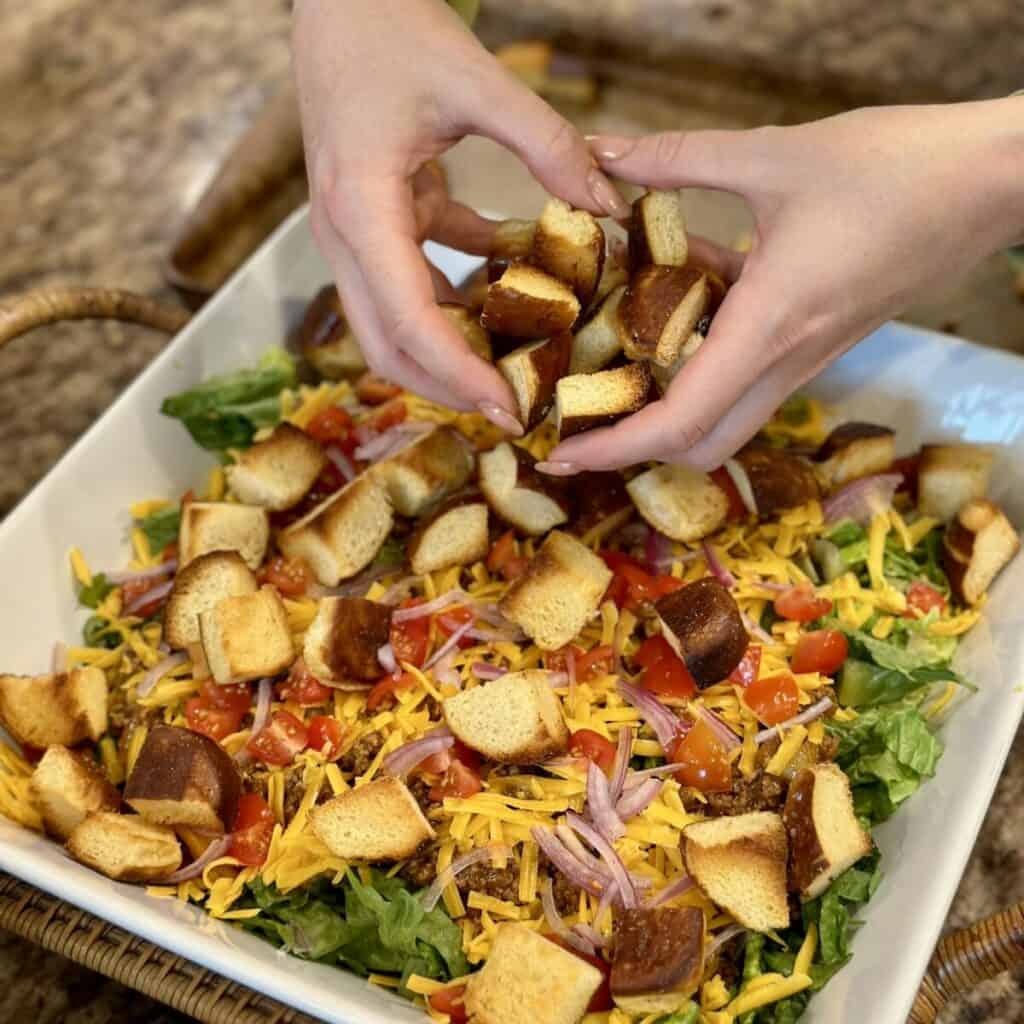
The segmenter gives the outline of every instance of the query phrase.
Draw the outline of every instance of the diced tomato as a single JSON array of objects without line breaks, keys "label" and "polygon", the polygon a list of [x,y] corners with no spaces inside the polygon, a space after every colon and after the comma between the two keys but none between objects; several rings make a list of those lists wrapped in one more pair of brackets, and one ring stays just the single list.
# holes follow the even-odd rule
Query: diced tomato
[{"label": "diced tomato", "polygon": [[760,721],[769,726],[779,724],[795,716],[799,710],[799,690],[793,676],[787,673],[759,679],[746,689],[743,699]]},{"label": "diced tomato", "polygon": [[355,393],[360,402],[369,405],[380,405],[400,395],[403,391],[400,387],[370,372],[366,372],[358,379],[355,385]]},{"label": "diced tomato", "polygon": [[894,460],[891,471],[902,474],[903,479],[897,489],[898,492],[905,492],[915,499],[917,495],[920,457],[920,452]]},{"label": "diced tomato", "polygon": [[599,970],[602,974],[602,983],[593,995],[587,1008],[587,1013],[603,1013],[613,1009],[614,1005],[610,989],[610,975],[611,967],[609,963],[599,956],[594,956],[580,952],[567,944],[557,936],[545,933],[543,937],[575,956],[587,962]]},{"label": "diced tomato", "polygon": [[[448,609],[437,616],[435,621],[441,634],[447,638],[459,629],[467,624],[475,621],[475,615],[470,608],[463,606]],[[470,637],[463,636],[457,645],[461,648],[472,646],[476,641]]]},{"label": "diced tomato", "polygon": [[[392,623],[390,631],[390,642],[397,661],[411,663],[419,668],[426,660],[429,649],[430,635],[430,617],[425,615],[418,618]],[[400,608],[411,608],[423,603],[423,598],[409,598],[400,603]]]},{"label": "diced tomato", "polygon": [[457,758],[453,758],[445,774],[443,781],[437,786],[432,787],[429,792],[430,798],[438,803],[447,798],[466,799],[480,792],[482,788],[482,782],[476,771]]},{"label": "diced tomato", "polygon": [[915,611],[925,615],[934,609],[944,611],[947,605],[946,599],[940,591],[929,583],[922,581],[915,581],[909,588],[906,595],[908,607],[903,616],[910,618],[917,617]]},{"label": "diced tomato", "polygon": [[737,487],[728,471],[722,466],[710,473],[711,480],[724,492],[728,501],[728,509],[727,518],[734,521],[747,519],[748,511]]},{"label": "diced tomato", "polygon": [[428,1001],[431,1008],[439,1013],[448,1015],[452,1024],[465,1024],[468,1020],[468,1014],[464,1004],[466,985],[458,985],[436,991],[428,997]]},{"label": "diced tomato", "polygon": [[530,561],[524,557],[517,555],[514,532],[510,530],[501,536],[491,548],[486,561],[486,565],[490,573],[500,575],[505,581],[510,581],[522,575]]},{"label": "diced tomato", "polygon": [[301,655],[293,664],[288,677],[275,687],[280,700],[296,702],[300,707],[318,707],[327,704],[332,698],[332,690],[317,679],[309,670]]},{"label": "diced tomato", "polygon": [[832,607],[832,602],[825,598],[818,598],[812,586],[808,582],[791,587],[777,596],[774,602],[775,611],[782,617],[792,621],[809,622],[828,614]]},{"label": "diced tomato", "polygon": [[840,630],[818,630],[803,634],[799,637],[791,661],[791,669],[797,673],[808,673],[815,672],[830,676],[835,674],[847,659],[849,652],[849,645],[846,637]]},{"label": "diced tomato", "polygon": [[659,634],[644,640],[633,659],[645,669],[641,682],[647,689],[665,696],[686,699],[693,697],[697,691],[696,683],[683,661],[679,659],[663,636]]},{"label": "diced tomato", "polygon": [[237,731],[240,727],[244,712],[214,707],[206,697],[192,697],[185,703],[185,718],[189,729],[201,733],[218,742]]},{"label": "diced tomato", "polygon": [[166,562],[176,560],[179,556],[179,547],[177,541],[172,541],[166,545],[161,554],[161,561]]},{"label": "diced tomato", "polygon": [[[122,597],[122,607],[127,608],[150,591],[162,585],[166,581],[160,578],[149,578],[138,580],[130,580],[122,585],[121,591]],[[143,618],[147,618],[155,614],[166,600],[167,594],[163,593],[133,609],[131,615]]]},{"label": "diced tomato", "polygon": [[353,428],[353,422],[351,416],[343,409],[337,406],[330,406],[314,416],[305,429],[307,433],[322,445],[333,444],[340,444],[349,438]]},{"label": "diced tomato", "polygon": [[381,433],[402,422],[407,418],[407,407],[403,398],[393,398],[382,405],[361,422],[373,432]]},{"label": "diced tomato", "polygon": [[244,682],[235,684],[219,685],[211,679],[206,679],[200,686],[200,697],[207,701],[208,706],[220,710],[225,710],[242,715],[249,710],[252,705],[252,690],[250,685]]},{"label": "diced tomato", "polygon": [[244,793],[239,800],[238,809],[227,854],[246,865],[256,866],[264,863],[268,853],[275,823],[273,815],[266,801],[257,793]]},{"label": "diced tomato", "polygon": [[556,650],[544,653],[543,662],[546,669],[551,672],[567,672],[569,651],[571,650],[577,665],[585,651],[575,645],[570,644]]},{"label": "diced tomato", "polygon": [[307,746],[309,736],[307,728],[303,722],[287,711],[275,711],[262,730],[248,741],[246,749],[253,758],[267,764],[279,766],[290,764],[296,755]]},{"label": "diced tomato", "polygon": [[581,682],[609,673],[614,663],[614,653],[611,645],[599,645],[580,655],[575,660],[576,679]]},{"label": "diced tomato", "polygon": [[676,779],[682,784],[706,793],[728,791],[732,784],[732,767],[729,761],[726,747],[707,723],[699,719],[689,731],[676,742],[670,754],[670,760],[684,765],[676,774]]},{"label": "diced tomato", "polygon": [[366,706],[368,710],[375,710],[387,700],[393,698],[396,693],[412,687],[416,684],[416,679],[409,673],[402,673],[397,676],[389,676],[381,680],[367,693]]},{"label": "diced tomato", "polygon": [[614,575],[605,597],[621,608],[635,609],[646,603],[653,603],[661,597],[680,589],[683,585],[682,581],[667,575],[653,575],[637,560],[620,552],[612,551],[602,551],[601,556]]},{"label": "diced tomato", "polygon": [[743,686],[748,686],[757,679],[760,668],[762,647],[749,644],[739,664],[730,675],[730,681]]},{"label": "diced tomato", "polygon": [[345,733],[345,729],[341,722],[331,716],[323,715],[318,715],[311,718],[308,727],[308,745],[322,754],[329,760],[335,760],[341,753],[341,746]]},{"label": "diced tomato", "polygon": [[260,582],[272,584],[283,596],[296,597],[305,594],[314,577],[309,565],[304,559],[278,555],[270,560],[258,575]]},{"label": "diced tomato", "polygon": [[605,772],[610,771],[613,766],[616,755],[616,745],[595,731],[587,729],[582,729],[574,732],[570,739],[569,749],[575,755],[592,761]]}]

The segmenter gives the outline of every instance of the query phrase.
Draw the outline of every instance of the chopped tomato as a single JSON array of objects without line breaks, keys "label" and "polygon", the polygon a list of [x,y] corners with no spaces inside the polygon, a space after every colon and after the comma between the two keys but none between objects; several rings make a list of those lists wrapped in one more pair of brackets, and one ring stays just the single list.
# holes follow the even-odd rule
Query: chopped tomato
[{"label": "chopped tomato", "polygon": [[337,406],[330,406],[314,416],[305,429],[306,433],[323,445],[332,444],[343,446],[343,442],[349,439],[353,428],[353,422],[351,416],[343,409]]},{"label": "chopped tomato", "polygon": [[812,586],[808,582],[791,587],[777,596],[774,602],[775,611],[782,617],[796,622],[809,622],[828,614],[832,607],[832,602],[825,598],[818,598]]},{"label": "chopped tomato", "polygon": [[840,630],[818,630],[803,634],[799,637],[791,661],[791,669],[797,673],[806,673],[815,672],[830,676],[835,674],[846,660],[849,652],[849,645],[846,637]]},{"label": "chopped tomato", "polygon": [[268,583],[273,586],[284,596],[297,597],[305,594],[313,578],[312,570],[304,559],[278,555],[269,561],[259,574],[259,580],[263,583]]},{"label": "chopped tomato", "polygon": [[920,452],[894,460],[891,471],[902,474],[903,479],[897,489],[898,492],[905,492],[915,499],[917,495],[920,457]]},{"label": "chopped tomato", "polygon": [[381,680],[367,693],[366,706],[368,710],[376,710],[386,700],[393,698],[396,693],[402,690],[410,688],[416,684],[416,679],[409,673],[402,673],[397,676],[389,676]]},{"label": "chopped tomato", "polygon": [[372,431],[378,433],[382,433],[404,421],[407,417],[407,407],[403,398],[393,398],[382,405],[362,422]]},{"label": "chopped tomato", "polygon": [[682,581],[667,575],[653,575],[637,560],[620,552],[612,551],[603,551],[600,555],[615,575],[604,598],[612,600],[619,608],[635,609],[646,603],[653,603],[661,597],[680,589],[683,585]]},{"label": "chopped tomato", "polygon": [[453,758],[445,774],[443,781],[437,786],[432,787],[429,792],[430,798],[438,803],[447,798],[467,799],[480,792],[482,788],[482,783],[476,771],[457,758]]},{"label": "chopped tomato", "polygon": [[543,934],[545,938],[568,952],[592,965],[602,973],[602,983],[593,995],[587,1008],[587,1013],[603,1013],[613,1009],[614,1005],[610,988],[610,964],[601,957],[585,954],[573,948],[556,936],[551,934]]},{"label": "chopped tomato", "polygon": [[689,731],[676,742],[670,754],[670,760],[684,765],[676,774],[676,779],[682,784],[706,793],[728,791],[732,784],[732,767],[729,761],[727,748],[707,723],[699,719]]},{"label": "chopped tomato", "polygon": [[[417,618],[400,622],[392,622],[390,633],[390,642],[397,662],[407,662],[419,667],[426,661],[430,640],[430,617],[425,615]],[[423,603],[423,598],[409,598],[401,602],[399,608],[411,608]]]},{"label": "chopped tomato", "polygon": [[265,862],[269,849],[275,822],[273,815],[266,801],[257,793],[244,793],[240,799],[227,854],[246,865],[253,866],[261,865]]},{"label": "chopped tomato", "polygon": [[403,391],[400,387],[370,372],[366,372],[358,379],[355,385],[355,393],[360,402],[369,405],[380,405],[400,395]]},{"label": "chopped tomato", "polygon": [[577,665],[584,652],[581,648],[570,644],[556,650],[544,653],[543,662],[546,669],[551,672],[567,672],[569,651],[571,650]]},{"label": "chopped tomato", "polygon": [[172,541],[166,545],[161,554],[161,561],[165,562],[178,559],[179,555],[179,547],[177,541]]},{"label": "chopped tomato", "polygon": [[248,683],[242,683],[222,685],[216,683],[210,678],[200,684],[200,697],[206,701],[209,706],[218,710],[226,710],[242,715],[249,710],[252,705],[252,689]]},{"label": "chopped tomato", "polygon": [[732,520],[742,520],[747,517],[748,511],[737,487],[728,471],[722,466],[710,473],[711,480],[724,492],[728,502],[728,508],[727,519]]},{"label": "chopped tomato", "polygon": [[[160,578],[148,578],[137,580],[130,580],[122,585],[121,591],[122,597],[122,608],[128,608],[137,600],[143,597],[149,592],[162,585],[165,581]],[[148,618],[158,611],[167,597],[167,593],[161,593],[151,600],[143,603],[134,609],[131,614],[143,618]]]},{"label": "chopped tomato", "polygon": [[308,745],[322,754],[329,760],[334,760],[340,755],[342,742],[345,732],[344,726],[336,719],[330,716],[318,715],[311,718],[308,727]]},{"label": "chopped tomato", "polygon": [[500,575],[507,581],[513,580],[524,573],[529,563],[527,558],[517,555],[516,550],[515,533],[510,530],[501,536],[492,547],[487,557],[486,564],[489,572]]},{"label": "chopped tomato", "polygon": [[696,683],[683,661],[677,656],[663,636],[659,634],[644,640],[633,659],[645,669],[641,682],[646,688],[656,693],[666,696],[685,699],[693,697],[697,691]]},{"label": "chopped tomato", "polygon": [[[439,630],[444,637],[448,638],[459,629],[467,624],[475,621],[475,615],[470,608],[463,606],[448,609],[437,616],[436,621]],[[457,645],[461,648],[472,646],[476,641],[470,637],[463,636]]]},{"label": "chopped tomato", "polygon": [[605,772],[610,771],[613,766],[616,755],[616,745],[595,731],[587,729],[582,729],[574,732],[571,737],[569,747],[570,751],[575,755],[592,761]]},{"label": "chopped tomato", "polygon": [[296,755],[308,745],[309,733],[303,722],[287,711],[275,711],[262,730],[248,741],[246,749],[253,758],[267,764],[279,766],[290,764]]},{"label": "chopped tomato", "polygon": [[309,670],[301,655],[293,664],[288,677],[275,688],[281,700],[296,702],[300,707],[318,707],[326,704],[332,699],[332,690],[317,679]]},{"label": "chopped tomato", "polygon": [[188,728],[196,732],[201,733],[218,742],[237,731],[240,727],[244,712],[236,711],[214,707],[206,697],[192,697],[185,703],[185,717]]},{"label": "chopped tomato", "polygon": [[916,618],[915,611],[925,615],[934,609],[944,611],[947,605],[946,599],[940,591],[929,583],[922,581],[915,581],[909,588],[906,595],[908,607],[903,617]]},{"label": "chopped tomato", "polygon": [[448,1015],[452,1024],[465,1024],[468,1020],[468,1016],[464,1001],[466,989],[466,985],[458,985],[436,991],[428,997],[428,1002],[431,1008],[439,1013]]},{"label": "chopped tomato", "polygon": [[608,645],[599,645],[576,657],[575,664],[576,677],[578,681],[586,681],[591,678],[609,674],[614,663],[614,653],[612,647]]},{"label": "chopped tomato", "polygon": [[739,664],[730,675],[730,681],[743,686],[748,686],[756,680],[759,673],[762,650],[760,646],[749,644]]},{"label": "chopped tomato", "polygon": [[770,726],[784,722],[796,715],[799,709],[799,690],[793,676],[787,673],[759,679],[746,689],[743,699],[760,721]]}]

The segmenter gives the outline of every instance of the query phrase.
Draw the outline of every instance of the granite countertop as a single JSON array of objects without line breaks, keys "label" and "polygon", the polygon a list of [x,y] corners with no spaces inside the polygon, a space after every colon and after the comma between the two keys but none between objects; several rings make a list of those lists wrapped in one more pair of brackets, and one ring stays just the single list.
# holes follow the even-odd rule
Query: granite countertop
[{"label": "granite countertop", "polygon": [[[131,0],[35,0],[29,5],[0,0],[5,45],[0,52],[0,91],[6,107],[0,122],[0,296],[43,284],[107,284],[171,297],[159,271],[178,224],[246,124],[287,76],[289,14],[282,0],[150,0],[144,5]],[[160,349],[165,339],[136,327],[73,323],[47,329],[0,352],[0,517],[9,509]],[[41,1024],[124,1024],[185,1019],[97,976],[0,932],[0,1020],[34,1020]],[[685,83],[661,98],[628,84],[608,86],[595,109],[572,112],[587,130],[631,131],[672,126],[742,126],[819,115],[830,103],[786,98],[739,75]],[[950,926],[962,926],[1024,898],[1024,820],[1016,813],[1024,798],[1024,739],[1018,739],[950,915]],[[926,296],[910,317],[933,327],[950,326],[982,341],[1024,350],[1024,307],[1013,298],[1009,270],[994,259],[953,292]],[[507,158],[490,145],[475,141],[458,149],[449,163],[454,190],[466,201],[515,214],[533,214],[541,194]],[[944,1024],[1024,1020],[1024,998],[1019,977],[1008,976],[983,986],[943,1017]],[[688,198],[690,217],[697,229],[727,242],[746,225],[744,210],[727,198],[700,193]],[[854,16],[864,2],[829,0],[833,28]],[[585,0],[551,0],[549,7],[563,18]],[[984,0],[991,19],[1020,5]],[[545,5],[533,0],[526,8],[536,26]],[[497,33],[511,31],[492,19],[487,23]],[[621,14],[630,4],[607,3]],[[715,32],[728,32],[715,15]]]}]

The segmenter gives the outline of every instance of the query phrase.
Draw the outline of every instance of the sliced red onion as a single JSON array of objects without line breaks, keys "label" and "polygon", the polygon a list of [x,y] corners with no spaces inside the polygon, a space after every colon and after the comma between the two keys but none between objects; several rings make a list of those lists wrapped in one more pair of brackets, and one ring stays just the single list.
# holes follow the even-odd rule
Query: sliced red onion
[{"label": "sliced red onion", "polygon": [[144,698],[152,691],[162,677],[172,670],[188,661],[188,655],[184,652],[178,652],[167,657],[160,661],[147,671],[140,681],[136,689],[136,697]]},{"label": "sliced red onion", "polygon": [[636,906],[637,900],[633,882],[629,873],[621,859],[612,846],[600,833],[575,812],[569,811],[566,816],[567,824],[598,853],[607,866],[619,890],[619,897],[623,906],[628,909]]},{"label": "sliced red onion", "polygon": [[564,823],[556,826],[555,832],[566,849],[574,858],[607,883],[611,883],[611,876],[609,870],[600,858],[586,849],[575,832]]},{"label": "sliced red onion", "polygon": [[382,603],[390,605],[397,604],[410,596],[413,589],[422,578],[418,576],[406,576],[391,585],[382,598]]},{"label": "sliced red onion", "polygon": [[435,908],[441,897],[445,888],[462,872],[468,868],[496,854],[507,857],[511,855],[511,848],[502,844],[495,844],[490,846],[473,849],[457,858],[445,869],[439,873],[430,887],[423,891],[420,897],[424,909],[429,912]]},{"label": "sliced red onion", "polygon": [[578,935],[566,925],[558,912],[553,893],[553,886],[551,878],[547,876],[541,886],[541,901],[546,923],[553,933],[566,944],[587,956],[596,956],[596,948],[591,942]]},{"label": "sliced red onion", "polygon": [[167,596],[174,587],[174,579],[159,584],[136,596],[123,610],[123,615],[131,615],[151,602],[161,600]]},{"label": "sliced red onion", "polygon": [[749,634],[767,644],[775,643],[773,637],[757,623],[746,613],[741,610],[740,613],[744,626]]},{"label": "sliced red onion", "polygon": [[629,769],[629,764],[634,736],[634,731],[632,727],[622,727],[619,732],[616,753],[612,768],[609,785],[609,794],[612,804],[617,803],[622,794]]},{"label": "sliced red onion", "polygon": [[680,732],[680,720],[651,693],[636,685],[620,680],[618,686],[619,691],[625,700],[638,710],[645,721],[654,731],[659,742],[667,752]]},{"label": "sliced red onion", "polygon": [[55,674],[66,671],[68,663],[68,648],[63,642],[57,641],[53,647],[51,657],[51,672]]},{"label": "sliced red onion", "polygon": [[226,854],[231,844],[231,835],[226,835],[211,842],[199,857],[186,866],[171,874],[156,880],[158,884],[163,885],[169,884],[174,885],[200,876],[208,865]]},{"label": "sliced red onion", "polygon": [[652,778],[643,781],[637,786],[632,788],[619,799],[615,807],[615,811],[619,819],[624,822],[628,822],[643,812],[658,796],[664,784],[661,780]]},{"label": "sliced red onion", "polygon": [[695,883],[689,875],[684,875],[665,886],[646,900],[644,906],[648,908],[653,908],[664,904],[692,889]]},{"label": "sliced red onion", "polygon": [[369,438],[354,451],[354,457],[358,460],[372,463],[380,461],[436,428],[436,424],[427,421],[407,420]]},{"label": "sliced red onion", "polygon": [[595,949],[606,948],[609,944],[609,940],[595,928],[589,924],[578,923],[571,928],[572,933],[584,941],[591,944]]},{"label": "sliced red onion", "polygon": [[733,573],[725,567],[710,544],[706,541],[702,541],[702,550],[709,572],[719,580],[726,589],[733,589],[737,584],[737,580]]},{"label": "sliced red onion", "polygon": [[476,662],[471,667],[471,672],[476,678],[487,681],[499,678],[508,672],[507,669],[481,662]]},{"label": "sliced red onion", "polygon": [[559,688],[566,685],[568,681],[568,675],[566,672],[550,671],[547,673],[549,685],[553,688]]},{"label": "sliced red onion", "polygon": [[825,696],[801,713],[788,720],[758,732],[755,738],[756,744],[761,744],[773,738],[780,738],[782,730],[789,729],[799,725],[805,725],[823,716],[833,705],[832,698]]},{"label": "sliced red onion", "polygon": [[439,661],[450,653],[455,651],[460,641],[472,628],[472,621],[462,624],[454,630],[447,640],[428,660],[423,666],[424,670],[432,668]]},{"label": "sliced red onion", "polygon": [[783,593],[792,589],[794,585],[789,583],[777,583],[772,581],[758,580],[755,585],[760,588],[773,593]]},{"label": "sliced red onion", "polygon": [[472,626],[465,634],[468,638],[487,643],[507,642],[521,643],[528,639],[523,631],[515,627],[510,627],[503,631],[491,631]]},{"label": "sliced red onion", "polygon": [[645,558],[649,568],[656,573],[670,567],[674,559],[671,540],[657,530],[649,529],[645,546]]},{"label": "sliced red onion", "polygon": [[495,603],[489,602],[481,602],[479,603],[474,603],[474,609],[478,618],[488,624],[502,629],[509,630],[516,628],[500,611]]},{"label": "sliced red onion", "polygon": [[638,771],[629,771],[625,785],[624,792],[635,788],[650,778],[656,778],[675,773],[688,766],[683,763],[671,762],[663,765]]},{"label": "sliced red onion", "polygon": [[449,685],[461,690],[461,678],[458,671],[454,666],[456,651],[452,649],[435,663],[432,669],[435,680],[444,685]]},{"label": "sliced red onion", "polygon": [[353,480],[358,474],[353,464],[343,452],[335,445],[332,444],[325,447],[324,452],[326,456],[339,472],[347,483]]},{"label": "sliced red onion", "polygon": [[257,736],[265,726],[269,717],[271,703],[273,692],[271,678],[261,678],[257,686],[257,697],[253,722],[250,733],[251,738]]},{"label": "sliced red onion", "polygon": [[174,573],[178,566],[178,559],[170,559],[155,566],[144,570],[136,571],[129,570],[123,571],[112,571],[103,573],[108,582],[114,585],[122,585],[128,583],[133,583],[156,578]]},{"label": "sliced red onion", "polygon": [[736,488],[743,503],[749,513],[755,516],[759,514],[752,486],[747,473],[743,466],[734,459],[729,459],[724,463],[724,467]]},{"label": "sliced red onion", "polygon": [[616,886],[610,886],[601,897],[593,920],[598,923],[602,922],[612,907],[617,891]]},{"label": "sliced red onion", "polygon": [[381,767],[385,774],[399,778],[403,778],[414,768],[427,758],[453,747],[456,739],[447,727],[440,727],[418,739],[402,745],[384,758]]},{"label": "sliced red onion", "polygon": [[608,780],[604,773],[592,760],[588,765],[587,782],[587,796],[586,805],[589,816],[595,827],[608,842],[613,842],[625,835],[626,830],[623,822],[619,817],[610,796]]},{"label": "sliced red onion", "polygon": [[392,622],[399,623],[423,618],[444,610],[454,604],[465,603],[468,596],[460,589],[456,588],[445,593],[430,601],[410,607],[396,610],[392,616]]},{"label": "sliced red onion", "polygon": [[742,741],[730,727],[714,712],[708,708],[697,704],[690,704],[690,710],[704,721],[726,747],[730,750],[740,745]]},{"label": "sliced red onion", "polygon": [[705,951],[705,959],[709,959],[712,955],[726,943],[746,930],[743,926],[735,923],[716,933],[709,943]]},{"label": "sliced red onion", "polygon": [[388,643],[381,646],[377,652],[377,658],[379,663],[386,673],[393,674],[397,672],[399,668],[393,648],[391,644]]},{"label": "sliced red onion", "polygon": [[[358,596],[363,596],[373,583],[397,572],[400,567],[392,566],[371,567],[346,582],[335,587],[324,587],[318,584],[312,585],[309,589],[309,595],[317,598],[335,596],[339,597]],[[387,601],[385,596],[385,603],[392,603]]]},{"label": "sliced red onion", "polygon": [[903,475],[899,473],[885,473],[861,478],[846,485],[823,503],[822,511],[825,522],[830,523],[845,519],[849,519],[865,526],[875,515],[890,508],[895,494],[903,479]]},{"label": "sliced red onion", "polygon": [[558,838],[542,826],[534,826],[531,830],[532,836],[549,861],[565,876],[570,883],[594,895],[602,896],[608,887],[607,876],[597,874],[588,868],[569,852]]}]

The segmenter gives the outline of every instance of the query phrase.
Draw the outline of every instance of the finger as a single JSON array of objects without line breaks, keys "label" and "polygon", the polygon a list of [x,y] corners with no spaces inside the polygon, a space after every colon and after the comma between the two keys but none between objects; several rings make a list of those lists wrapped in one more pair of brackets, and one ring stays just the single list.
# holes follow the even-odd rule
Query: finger
[{"label": "finger", "polygon": [[476,255],[489,255],[492,239],[497,223],[483,218],[469,207],[451,200],[448,193],[447,181],[442,168],[436,161],[429,161],[413,176],[412,183],[418,240],[428,239],[455,249]]},{"label": "finger", "polygon": [[689,260],[698,265],[711,270],[718,274],[729,284],[735,283],[742,271],[747,254],[718,244],[701,236],[688,235]]},{"label": "finger", "polygon": [[450,280],[441,270],[427,259],[427,267],[431,277],[436,301],[440,303],[456,303],[460,304],[464,301],[461,293],[457,290]]}]

